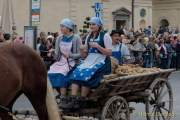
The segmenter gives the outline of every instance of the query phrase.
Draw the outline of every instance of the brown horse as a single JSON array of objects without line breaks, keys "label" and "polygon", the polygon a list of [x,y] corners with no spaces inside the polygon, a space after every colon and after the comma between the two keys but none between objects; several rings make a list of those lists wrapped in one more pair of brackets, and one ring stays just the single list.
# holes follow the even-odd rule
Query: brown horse
[{"label": "brown horse", "polygon": [[[18,44],[13,42],[11,43],[0,43],[0,105],[1,105],[10,109],[11,110],[14,103],[17,98],[23,93],[25,94],[33,106],[37,113],[39,118],[39,120],[59,120],[58,114],[56,110],[58,109],[55,105],[55,101],[53,98],[52,91],[50,87],[47,90],[47,72],[45,66],[42,61],[38,54],[33,50],[25,45]],[[7,112],[2,112],[1,110],[0,115],[0,119],[5,120],[12,120],[12,117],[7,114]],[[50,112],[54,114],[55,115],[50,114],[49,110]],[[50,107],[50,103],[52,103],[51,105]]]}]

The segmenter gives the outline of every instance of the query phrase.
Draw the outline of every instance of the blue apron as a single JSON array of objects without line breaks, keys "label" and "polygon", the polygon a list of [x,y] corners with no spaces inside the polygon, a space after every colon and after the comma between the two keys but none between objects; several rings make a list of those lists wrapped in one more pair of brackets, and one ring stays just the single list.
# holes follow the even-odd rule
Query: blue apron
[{"label": "blue apron", "polygon": [[118,60],[119,64],[122,64],[122,55],[121,50],[122,44],[119,45],[119,50],[118,51],[114,51],[112,52],[112,56]]},{"label": "blue apron", "polygon": [[[86,86],[92,88],[94,88],[98,86],[100,82],[100,80],[104,77],[102,76],[111,72],[110,59],[107,57],[101,54],[97,49],[93,48],[89,48],[88,52],[89,54],[83,63],[78,66],[77,67],[72,73],[70,77],[72,81],[72,82],[82,86]],[[104,47],[104,33],[100,33],[97,39],[98,40],[93,42],[96,42],[103,47]],[[90,40],[90,38],[88,42],[89,44]]]}]

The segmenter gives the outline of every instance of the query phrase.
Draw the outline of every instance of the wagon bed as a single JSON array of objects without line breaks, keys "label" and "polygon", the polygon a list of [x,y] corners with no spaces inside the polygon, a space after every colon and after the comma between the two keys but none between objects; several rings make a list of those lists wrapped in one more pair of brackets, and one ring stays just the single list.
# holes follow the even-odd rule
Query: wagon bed
[{"label": "wagon bed", "polygon": [[165,70],[162,70],[158,72],[146,73],[139,74],[135,75],[121,76],[110,79],[111,80],[104,79],[101,81],[101,85],[96,89],[93,90],[93,95],[90,96],[94,97],[98,97],[102,96],[103,92],[107,97],[107,90],[108,92],[108,96],[114,96],[118,95],[122,96],[131,94],[136,94],[138,92],[142,92],[148,89],[153,82],[157,79],[159,79],[159,78],[168,80],[168,76],[175,70],[173,69],[169,69]]},{"label": "wagon bed", "polygon": [[[137,75],[119,76],[109,79],[110,80],[104,79],[102,80],[100,85],[97,89],[93,89],[88,97],[88,101],[92,101],[97,103],[97,107],[81,109],[79,112],[82,116],[85,111],[86,115],[88,113],[96,113],[99,111],[100,116],[100,120],[130,120],[130,111],[129,102],[140,102],[145,104],[146,112],[146,116],[147,120],[157,119],[160,120],[170,120],[172,116],[173,102],[173,98],[172,89],[168,80],[168,76],[174,71],[176,70],[173,69],[169,69],[165,70],[161,70],[157,72],[138,74]],[[70,118],[73,119],[74,117]]]}]

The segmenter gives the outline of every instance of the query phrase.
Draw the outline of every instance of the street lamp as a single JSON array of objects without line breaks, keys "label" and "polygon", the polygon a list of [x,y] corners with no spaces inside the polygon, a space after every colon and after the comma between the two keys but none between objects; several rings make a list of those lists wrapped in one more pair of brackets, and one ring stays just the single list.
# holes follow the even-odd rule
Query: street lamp
[{"label": "street lamp", "polygon": [[134,28],[134,4],[135,0],[132,0],[132,28]]}]

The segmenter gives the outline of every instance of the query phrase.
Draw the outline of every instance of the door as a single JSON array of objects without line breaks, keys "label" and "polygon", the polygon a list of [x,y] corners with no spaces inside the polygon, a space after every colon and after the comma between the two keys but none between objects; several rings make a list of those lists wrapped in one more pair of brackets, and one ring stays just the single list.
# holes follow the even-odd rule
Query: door
[{"label": "door", "polygon": [[126,25],[126,20],[116,20],[116,29],[118,30],[124,28]]}]

